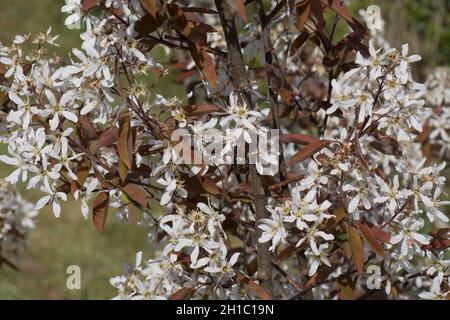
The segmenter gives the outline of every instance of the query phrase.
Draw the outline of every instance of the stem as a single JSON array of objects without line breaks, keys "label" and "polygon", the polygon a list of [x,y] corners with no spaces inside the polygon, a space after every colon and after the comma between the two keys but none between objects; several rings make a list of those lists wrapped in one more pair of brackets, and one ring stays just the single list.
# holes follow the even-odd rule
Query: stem
[{"label": "stem", "polygon": [[[235,15],[232,9],[229,5],[227,1],[219,0],[215,0],[215,4],[221,21],[228,49],[228,59],[231,75],[235,89],[244,93],[249,103],[252,104],[251,98],[246,90],[249,86],[248,77],[242,55],[235,23]],[[273,295],[271,256],[268,243],[261,243],[257,242],[257,276],[263,288]],[[260,219],[268,218],[269,214],[266,209],[267,200],[262,183],[261,179],[256,170],[255,165],[250,165],[249,171],[255,207],[256,225]],[[257,229],[257,233],[258,239],[261,233],[261,230]]]},{"label": "stem", "polygon": [[[275,66],[273,64],[273,55],[272,51],[273,47],[271,44],[269,27],[270,21],[264,10],[262,0],[257,0],[256,4],[262,31],[262,39],[265,57],[267,82],[269,91],[271,114],[272,112],[272,126],[275,130],[280,128],[279,109],[277,102],[278,98],[278,94],[275,84],[281,81],[277,80],[274,73]],[[287,179],[287,172],[283,149],[279,156],[279,165],[280,163],[279,176],[281,182]],[[286,190],[286,187],[282,188]]]}]

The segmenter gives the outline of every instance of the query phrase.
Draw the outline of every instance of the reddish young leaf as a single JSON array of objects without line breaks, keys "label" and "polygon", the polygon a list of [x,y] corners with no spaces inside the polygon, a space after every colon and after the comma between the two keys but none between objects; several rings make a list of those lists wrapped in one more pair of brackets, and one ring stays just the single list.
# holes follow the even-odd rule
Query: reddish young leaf
[{"label": "reddish young leaf", "polygon": [[298,31],[302,32],[304,29],[305,24],[309,17],[310,13],[311,5],[310,0],[303,0],[296,5],[296,26]]},{"label": "reddish young leaf", "polygon": [[207,192],[212,194],[215,195],[220,195],[222,192],[221,188],[219,188],[215,182],[211,179],[207,177],[201,177],[199,176],[198,178],[202,186]]},{"label": "reddish young leaf", "polygon": [[109,204],[109,194],[106,192],[100,192],[96,197],[94,200],[93,205],[93,221],[96,228],[100,231],[103,229],[106,222],[108,212]]},{"label": "reddish young leaf", "polygon": [[101,0],[83,0],[82,4],[82,8],[81,8],[83,12],[87,12],[94,7],[98,6],[100,4]]},{"label": "reddish young leaf", "polygon": [[88,159],[84,158],[78,165],[75,171],[74,172],[78,179],[71,182],[71,192],[74,193],[75,191],[83,186],[89,174],[89,171],[91,167],[91,161]]},{"label": "reddish young leaf", "polygon": [[231,8],[239,14],[245,23],[249,22],[248,21],[248,20],[245,7],[245,2],[242,0],[226,0],[229,4]]},{"label": "reddish young leaf", "polygon": [[306,159],[312,156],[328,145],[331,141],[325,140],[316,140],[316,141],[307,145],[296,153],[291,159],[290,164],[291,165],[293,165]]},{"label": "reddish young leaf", "polygon": [[168,299],[169,300],[189,300],[195,292],[197,290],[194,288],[183,287],[171,295]]},{"label": "reddish young leaf", "polygon": [[450,247],[450,228],[440,228],[442,229],[437,229],[432,232],[431,235],[433,237],[431,241],[430,240],[430,244],[422,246],[422,248],[429,250],[436,249],[434,250],[439,249],[441,250]]},{"label": "reddish young leaf", "polygon": [[122,189],[122,191],[126,194],[128,198],[139,204],[139,205],[143,207],[148,207],[146,195],[144,191],[140,186],[133,184],[126,184]]},{"label": "reddish young leaf", "polygon": [[118,144],[118,151],[120,159],[124,162],[128,169],[132,169],[133,152],[132,131],[130,127],[130,116],[125,116],[119,121]]},{"label": "reddish young leaf", "polygon": [[97,132],[89,117],[85,116],[80,116],[77,123],[77,126],[80,137],[84,145],[87,145],[87,143],[97,138]]},{"label": "reddish young leaf", "polygon": [[213,112],[218,112],[223,110],[219,107],[215,105],[211,104],[194,104],[196,105],[184,106],[183,105],[183,109],[188,116],[200,116],[205,114],[209,114]]},{"label": "reddish young leaf", "polygon": [[360,237],[356,228],[352,226],[348,226],[347,230],[347,234],[351,249],[353,261],[354,261],[356,268],[359,273],[363,273],[364,263],[364,247],[362,239]]},{"label": "reddish young leaf", "polygon": [[212,58],[209,55],[204,48],[195,43],[191,42],[189,46],[190,51],[195,63],[200,70],[204,76],[213,87],[217,87],[217,77],[215,65]]},{"label": "reddish young leaf", "polygon": [[396,139],[383,133],[379,131],[376,131],[372,134],[376,140],[370,143],[370,147],[371,146],[377,150],[385,154],[392,155],[401,156],[402,154],[402,149],[400,145]]},{"label": "reddish young leaf", "polygon": [[129,172],[129,170],[127,166],[121,158],[119,158],[119,163],[118,168],[119,176],[121,180],[121,184],[124,184]]},{"label": "reddish young leaf", "polygon": [[340,279],[337,281],[337,286],[339,299],[344,300],[354,300],[356,297],[355,289],[355,285],[349,277],[345,277]]},{"label": "reddish young leaf", "polygon": [[371,234],[379,241],[385,243],[389,243],[391,235],[387,232],[383,230],[380,226],[377,226],[371,223],[364,221],[364,222],[361,221],[366,227],[370,229]]},{"label": "reddish young leaf", "polygon": [[156,0],[141,0],[141,3],[142,5],[148,13],[154,17],[156,17],[157,9]]},{"label": "reddish young leaf", "polygon": [[368,242],[370,246],[374,251],[375,252],[382,257],[384,257],[384,253],[383,248],[379,241],[378,240],[372,232],[372,229],[370,228],[361,221],[355,221],[363,235]]},{"label": "reddish young leaf", "polygon": [[328,6],[332,10],[347,21],[351,28],[362,36],[367,34],[367,30],[365,26],[360,23],[357,19],[352,16],[349,10],[345,4],[340,0],[322,0],[322,2]]},{"label": "reddish young leaf", "polygon": [[134,28],[137,33],[138,33],[138,37],[144,37],[158,29],[164,22],[166,17],[158,13],[154,13],[156,15],[148,14],[144,16],[136,22]]},{"label": "reddish young leaf", "polygon": [[258,284],[252,279],[244,275],[239,273],[238,276],[238,280],[246,284],[249,290],[263,300],[271,300],[272,298],[271,294],[261,286]]},{"label": "reddish young leaf", "polygon": [[308,39],[309,38],[309,34],[307,31],[303,31],[305,32],[302,32],[296,37],[291,46],[290,51],[290,56],[293,56]]},{"label": "reddish young leaf", "polygon": [[107,147],[113,144],[113,143],[117,142],[118,138],[118,131],[117,127],[113,125],[114,126],[110,126],[107,130],[103,132],[97,140],[92,142],[91,147],[94,150],[98,149],[102,147]]},{"label": "reddish young leaf", "polygon": [[207,45],[207,32],[216,32],[216,30],[211,26],[202,22],[197,19],[196,15],[188,12],[184,12],[183,9],[173,2],[166,3],[166,9],[170,20],[173,24],[176,29],[187,39],[191,42],[194,42],[200,45]]},{"label": "reddish young leaf", "polygon": [[277,264],[289,258],[295,254],[299,249],[300,251],[300,247],[297,247],[295,243],[294,243],[292,244],[291,244],[287,247],[277,256],[276,261]]},{"label": "reddish young leaf", "polygon": [[281,188],[286,185],[302,180],[305,177],[301,176],[291,175],[292,176],[288,176],[287,179],[275,184],[271,184],[269,187],[270,190],[275,190]]},{"label": "reddish young leaf", "polygon": [[281,142],[292,143],[304,145],[306,145],[319,141],[319,140],[313,137],[302,134],[288,134],[282,135],[278,138]]}]

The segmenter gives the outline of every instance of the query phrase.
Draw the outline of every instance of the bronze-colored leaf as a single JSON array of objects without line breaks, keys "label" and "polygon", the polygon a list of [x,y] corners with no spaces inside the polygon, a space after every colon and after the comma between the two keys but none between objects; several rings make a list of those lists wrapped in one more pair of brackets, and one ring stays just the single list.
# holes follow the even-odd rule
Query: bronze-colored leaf
[{"label": "bronze-colored leaf", "polygon": [[128,198],[137,203],[141,206],[143,207],[147,207],[148,206],[147,202],[147,198],[145,192],[140,186],[133,184],[129,183],[122,188],[122,191],[126,194]]},{"label": "bronze-colored leaf", "polygon": [[198,177],[199,180],[203,188],[209,193],[215,195],[220,195],[222,192],[221,188],[219,188],[215,182],[211,179],[207,177]]},{"label": "bronze-colored leaf", "polygon": [[295,245],[297,244],[294,243],[292,244],[291,244],[284,249],[283,249],[281,253],[277,256],[276,261],[277,264],[289,258],[295,254],[300,248]]},{"label": "bronze-colored leaf", "polygon": [[118,130],[116,126],[112,125],[106,130],[102,133],[100,134],[99,138],[91,143],[91,148],[92,150],[96,150],[102,147],[106,147],[110,146],[118,140]]},{"label": "bronze-colored leaf", "polygon": [[188,106],[183,106],[183,109],[188,116],[200,116],[205,114],[209,114],[212,112],[218,112],[223,111],[221,108],[215,105],[211,104],[196,104]]},{"label": "bronze-colored leaf", "polygon": [[290,165],[293,165],[306,159],[312,156],[332,142],[328,140],[318,140],[314,142],[307,145],[296,153],[291,159],[290,161]]},{"label": "bronze-colored leaf", "polygon": [[296,37],[291,46],[290,51],[290,56],[293,56],[308,39],[309,38],[309,34],[307,31],[303,31]]},{"label": "bronze-colored leaf", "polygon": [[250,291],[261,299],[264,300],[271,300],[272,298],[271,294],[265,289],[257,283],[252,279],[251,278],[239,273],[237,276],[238,276],[238,280],[243,283],[246,284],[249,290]]},{"label": "bronze-colored leaf", "polygon": [[78,164],[74,172],[77,177],[77,180],[72,181],[71,186],[71,192],[74,193],[75,191],[83,186],[88,176],[90,168],[91,168],[91,162],[89,159],[85,158]]},{"label": "bronze-colored leaf", "polygon": [[245,7],[245,2],[242,0],[226,0],[232,9],[238,13],[240,13],[239,14],[245,23],[249,22],[248,21],[248,20]]},{"label": "bronze-colored leaf", "polygon": [[375,131],[372,135],[373,135],[375,139],[374,141],[370,143],[370,146],[383,153],[389,155],[401,156],[402,154],[402,149],[400,145],[396,139],[383,133],[379,131]]},{"label": "bronze-colored leaf", "polygon": [[119,123],[118,144],[118,151],[120,159],[124,162],[128,169],[132,169],[133,149],[132,135],[132,131],[130,125],[130,116],[123,116]]},{"label": "bronze-colored leaf", "polygon": [[201,72],[211,85],[215,88],[217,85],[217,77],[216,68],[213,60],[204,48],[197,44],[192,42],[189,46],[190,51],[195,63]]},{"label": "bronze-colored leaf", "polygon": [[171,295],[168,299],[169,300],[189,300],[195,292],[197,290],[194,288],[183,287]]},{"label": "bronze-colored leaf", "polygon": [[296,5],[296,26],[298,31],[303,32],[304,28],[306,22],[309,18],[311,6],[310,0],[303,0]]},{"label": "bronze-colored leaf", "polygon": [[423,249],[432,250],[432,249],[437,250],[442,250],[450,247],[450,228],[442,228],[434,230],[429,234],[433,237],[429,244],[427,245],[422,246]]},{"label": "bronze-colored leaf", "polygon": [[280,135],[279,140],[282,142],[299,144],[304,145],[306,145],[319,141],[319,140],[313,137],[302,134],[296,133],[294,134],[290,134]]},{"label": "bronze-colored leaf", "polygon": [[356,298],[355,289],[355,285],[352,281],[350,277],[346,277],[339,279],[337,282],[337,287],[339,299],[344,300],[353,300]]},{"label": "bronze-colored leaf", "polygon": [[144,8],[148,13],[154,17],[156,17],[157,11],[157,9],[156,0],[141,0],[141,3]]},{"label": "bronze-colored leaf", "polygon": [[355,221],[358,226],[364,237],[368,242],[370,246],[373,250],[375,252],[382,257],[384,257],[384,253],[383,248],[379,241],[378,240],[372,232],[372,229],[370,228],[361,221]]},{"label": "bronze-colored leaf", "polygon": [[93,221],[96,228],[100,231],[103,229],[106,222],[109,206],[109,193],[105,192],[100,192],[96,197],[94,200],[93,205]]},{"label": "bronze-colored leaf", "polygon": [[80,116],[78,119],[77,126],[80,137],[80,138],[85,146],[91,141],[97,139],[97,132],[93,124],[89,118],[90,117],[84,116]]},{"label": "bronze-colored leaf", "polygon": [[364,247],[362,239],[360,237],[356,228],[352,226],[348,226],[347,230],[347,234],[351,249],[352,253],[352,257],[358,272],[361,273],[363,272],[364,264]]},{"label": "bronze-colored leaf", "polygon": [[138,38],[141,38],[155,31],[163,24],[165,20],[164,16],[158,13],[154,13],[156,15],[148,14],[139,19],[135,24],[134,28],[135,30],[138,34]]},{"label": "bronze-colored leaf", "polygon": [[101,1],[102,0],[83,0],[81,9],[82,9],[83,12],[87,12],[91,9],[99,5]]}]

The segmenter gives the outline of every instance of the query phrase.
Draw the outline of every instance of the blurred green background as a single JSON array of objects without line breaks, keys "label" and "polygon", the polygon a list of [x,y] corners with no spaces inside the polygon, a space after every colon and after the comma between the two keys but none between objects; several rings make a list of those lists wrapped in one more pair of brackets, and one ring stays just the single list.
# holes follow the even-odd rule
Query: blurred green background
[{"label": "blurred green background", "polygon": [[[149,255],[145,229],[125,222],[116,222],[110,217],[103,232],[98,232],[90,219],[85,221],[77,204],[69,203],[63,207],[61,218],[56,219],[48,208],[42,211],[38,219],[38,227],[30,236],[30,246],[22,253],[21,271],[17,272],[6,267],[0,269],[0,299],[107,299],[115,296],[115,289],[109,285],[109,278],[122,273],[122,262],[133,262],[137,251],[142,250]],[[351,9],[354,12],[371,4],[378,4],[385,14],[383,16],[387,21],[387,36],[394,45],[398,46],[405,42],[411,42],[411,52],[417,52],[424,57],[422,68],[423,75],[436,65],[449,65],[449,51],[450,33],[448,18],[445,14],[449,2],[444,0],[407,1],[403,0],[389,1],[352,1]],[[53,33],[61,35],[57,42],[62,45],[55,51],[64,56],[73,47],[79,46],[79,31],[66,29],[63,22],[65,17],[59,12],[64,0],[0,0],[0,42],[9,45],[16,34],[45,32],[50,25],[53,29]],[[81,269],[82,290],[66,290],[66,268],[70,265],[79,265]],[[181,88],[173,83],[170,78],[165,81],[164,91],[168,96],[181,92]],[[10,169],[0,165],[0,177],[5,177]],[[33,200],[40,196],[29,192],[25,194],[28,199]]]}]

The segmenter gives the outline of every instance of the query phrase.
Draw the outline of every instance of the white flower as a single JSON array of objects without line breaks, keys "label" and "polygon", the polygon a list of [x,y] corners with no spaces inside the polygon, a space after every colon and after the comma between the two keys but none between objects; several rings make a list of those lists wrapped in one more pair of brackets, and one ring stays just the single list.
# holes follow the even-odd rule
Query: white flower
[{"label": "white flower", "polygon": [[369,77],[371,81],[381,76],[382,74],[383,61],[385,54],[381,55],[379,53],[382,49],[375,50],[373,45],[373,41],[369,41],[369,48],[370,58],[363,58],[359,51],[357,53],[355,63],[369,70]]},{"label": "white flower", "polygon": [[441,201],[439,200],[441,193],[442,192],[440,188],[436,188],[433,198],[431,202],[431,206],[427,206],[426,211],[427,216],[431,222],[434,222],[437,218],[445,222],[449,222],[449,218],[448,217],[445,213],[441,211],[441,206],[446,205],[450,205],[450,201]]},{"label": "white flower", "polygon": [[16,94],[10,91],[9,97],[17,106],[17,111],[11,110],[7,117],[7,121],[12,121],[18,124],[22,124],[22,129],[27,129],[30,124],[32,116],[38,113],[38,108],[30,105],[29,96],[26,96],[26,103]]},{"label": "white flower", "polygon": [[331,264],[327,257],[327,253],[329,245],[327,244],[321,244],[318,248],[316,252],[308,250],[305,255],[313,259],[309,269],[308,274],[309,277],[313,276],[316,272],[318,268],[321,264],[324,264],[330,267],[331,267]]},{"label": "white flower", "polygon": [[403,44],[401,54],[399,66],[395,68],[395,74],[398,78],[401,84],[405,84],[409,79],[410,75],[409,70],[409,64],[421,60],[420,56],[415,54],[410,56],[407,56],[409,49],[409,45],[407,44]]},{"label": "white flower", "polygon": [[393,183],[391,187],[382,179],[377,176],[375,176],[376,181],[380,186],[383,195],[375,198],[374,201],[376,203],[387,203],[387,206],[391,213],[393,214],[397,208],[398,203],[397,201],[405,198],[405,194],[399,190],[399,180],[397,174],[393,179]]},{"label": "white flower", "polygon": [[195,264],[198,258],[200,252],[200,248],[211,249],[215,249],[219,248],[220,244],[211,240],[209,236],[203,233],[203,234],[194,233],[190,238],[184,238],[180,239],[175,247],[175,251],[179,251],[186,247],[191,247],[192,249],[190,256],[191,263]]},{"label": "white flower", "polygon": [[67,17],[64,22],[65,26],[70,26],[80,22],[81,18],[82,10],[81,0],[66,0],[65,2],[66,4],[61,8],[61,12],[65,13],[70,12],[68,13],[72,12],[72,14]]},{"label": "white flower", "polygon": [[402,221],[400,225],[401,229],[400,233],[393,236],[390,240],[391,244],[396,244],[401,242],[401,254],[407,256],[409,249],[413,249],[417,253],[422,253],[422,249],[420,248],[422,245],[426,245],[430,243],[431,237],[418,232],[416,231],[423,227],[423,220],[419,220],[416,218],[409,218]]},{"label": "white flower", "polygon": [[448,295],[450,291],[442,292],[441,288],[441,284],[443,279],[443,275],[444,274],[440,273],[433,279],[430,291],[426,292],[419,293],[419,297],[423,299],[434,300],[446,300]]},{"label": "white flower", "polygon": [[316,222],[314,225],[310,226],[309,225],[305,231],[305,236],[298,241],[296,245],[297,247],[304,243],[305,241],[309,242],[310,247],[312,251],[316,254],[320,253],[317,246],[317,241],[315,240],[319,237],[326,241],[330,241],[334,239],[334,237],[332,234],[328,234],[323,231],[319,230],[319,223]]},{"label": "white flower", "polygon": [[258,240],[261,244],[272,240],[272,244],[268,250],[275,251],[276,247],[281,243],[286,243],[287,232],[284,226],[284,217],[276,212],[270,208],[267,209],[271,212],[271,219],[261,219],[258,228],[262,230],[262,233]]},{"label": "white flower", "polygon": [[231,256],[229,261],[225,261],[225,262],[219,265],[214,266],[209,266],[204,269],[206,272],[214,274],[216,273],[220,273],[222,277],[232,277],[236,274],[233,267],[236,263],[240,254],[238,251]]},{"label": "white flower", "polygon": [[348,213],[352,213],[356,211],[361,201],[363,205],[367,210],[371,208],[371,204],[369,200],[370,198],[369,192],[370,188],[369,189],[365,182],[364,183],[360,183],[357,187],[350,184],[347,184],[343,186],[343,190],[344,192],[348,192],[355,191],[356,193],[350,201],[348,207]]},{"label": "white flower", "polygon": [[87,180],[84,185],[82,189],[77,189],[74,194],[75,201],[76,200],[81,200],[81,208],[82,214],[85,219],[87,219],[89,212],[89,207],[87,203],[87,202],[92,195],[98,184],[98,180],[96,178],[92,178],[94,179]]},{"label": "white flower", "polygon": [[9,153],[14,157],[9,157],[5,155],[0,155],[0,161],[1,161],[7,164],[15,166],[18,169],[16,169],[9,175],[4,180],[12,184],[16,184],[21,176],[22,176],[21,182],[25,182],[27,180],[27,176],[29,168],[29,165],[27,165],[26,161],[20,154],[16,153],[12,150],[10,146],[8,146]]},{"label": "white flower", "polygon": [[48,167],[48,160],[44,157],[41,162],[42,167],[38,167],[31,164],[29,171],[37,174],[29,180],[27,186],[28,190],[36,187],[38,183],[42,180],[47,189],[50,189],[50,184],[53,180],[57,180],[60,176],[60,170],[62,165],[58,164],[54,166],[50,169]]},{"label": "white flower", "polygon": [[23,145],[21,145],[19,149],[21,153],[25,153],[34,159],[35,164],[42,159],[43,159],[49,154],[54,145],[50,144],[45,145],[46,139],[45,128],[39,128],[36,130],[31,129],[26,137]]},{"label": "white flower", "polygon": [[12,57],[13,58],[4,57],[0,57],[0,63],[1,63],[6,66],[9,66],[9,70],[8,68],[6,72],[4,77],[9,78],[13,75],[22,75],[23,73],[23,69],[21,65],[20,66],[21,54],[21,50],[19,50],[18,54]]},{"label": "white flower", "polygon": [[42,188],[42,191],[47,193],[48,194],[43,197],[37,201],[35,208],[35,210],[39,210],[45,206],[49,203],[52,203],[52,207],[54,215],[58,218],[60,216],[61,210],[60,202],[61,200],[65,202],[67,201],[67,196],[65,193],[56,191],[53,186],[51,187],[45,183]]},{"label": "white flower", "polygon": [[57,102],[55,96],[52,91],[46,89],[45,94],[50,104],[46,106],[46,109],[42,110],[41,113],[42,116],[46,117],[53,114],[53,118],[49,122],[51,130],[54,131],[58,128],[60,121],[59,117],[61,116],[70,121],[74,122],[74,123],[78,122],[78,117],[70,110],[69,105],[73,101],[74,97],[74,93],[70,91],[65,92],[62,96],[59,102]]},{"label": "white flower", "polygon": [[426,270],[427,275],[432,275],[436,273],[444,273],[446,269],[450,267],[450,261],[449,259],[445,259],[444,252],[444,251],[439,252],[439,254],[435,257],[433,257],[433,253],[431,251],[427,251],[426,253],[428,258],[431,262],[431,267],[430,267]]},{"label": "white flower", "polygon": [[337,109],[344,111],[350,107],[352,107],[356,102],[352,95],[351,86],[343,85],[334,78],[331,83],[333,89],[331,98],[330,103],[331,103],[331,107],[327,109],[326,114],[330,114],[334,113]]},{"label": "white flower", "polygon": [[187,197],[187,192],[184,188],[183,185],[183,181],[179,180],[175,178],[171,177],[169,172],[165,172],[165,179],[161,178],[157,180],[157,184],[158,183],[164,186],[165,186],[165,191],[161,197],[160,201],[161,205],[165,205],[172,201],[171,200],[175,192],[179,197],[185,198]]},{"label": "white flower", "polygon": [[208,230],[211,235],[215,234],[217,230],[223,233],[222,224],[222,223],[225,219],[225,217],[222,213],[221,215],[216,208],[219,206],[218,202],[213,200],[212,202],[210,198],[208,198],[208,205],[201,203],[201,202],[197,204],[197,206],[201,211],[207,215],[207,219],[208,223],[207,224]]},{"label": "white flower", "polygon": [[71,163],[71,161],[77,158],[83,154],[75,154],[69,158],[68,153],[69,147],[67,143],[63,143],[61,146],[61,150],[59,154],[51,153],[49,155],[54,158],[58,160],[58,161],[67,171],[70,178],[74,180],[77,180],[78,178],[73,172],[70,167]]}]

